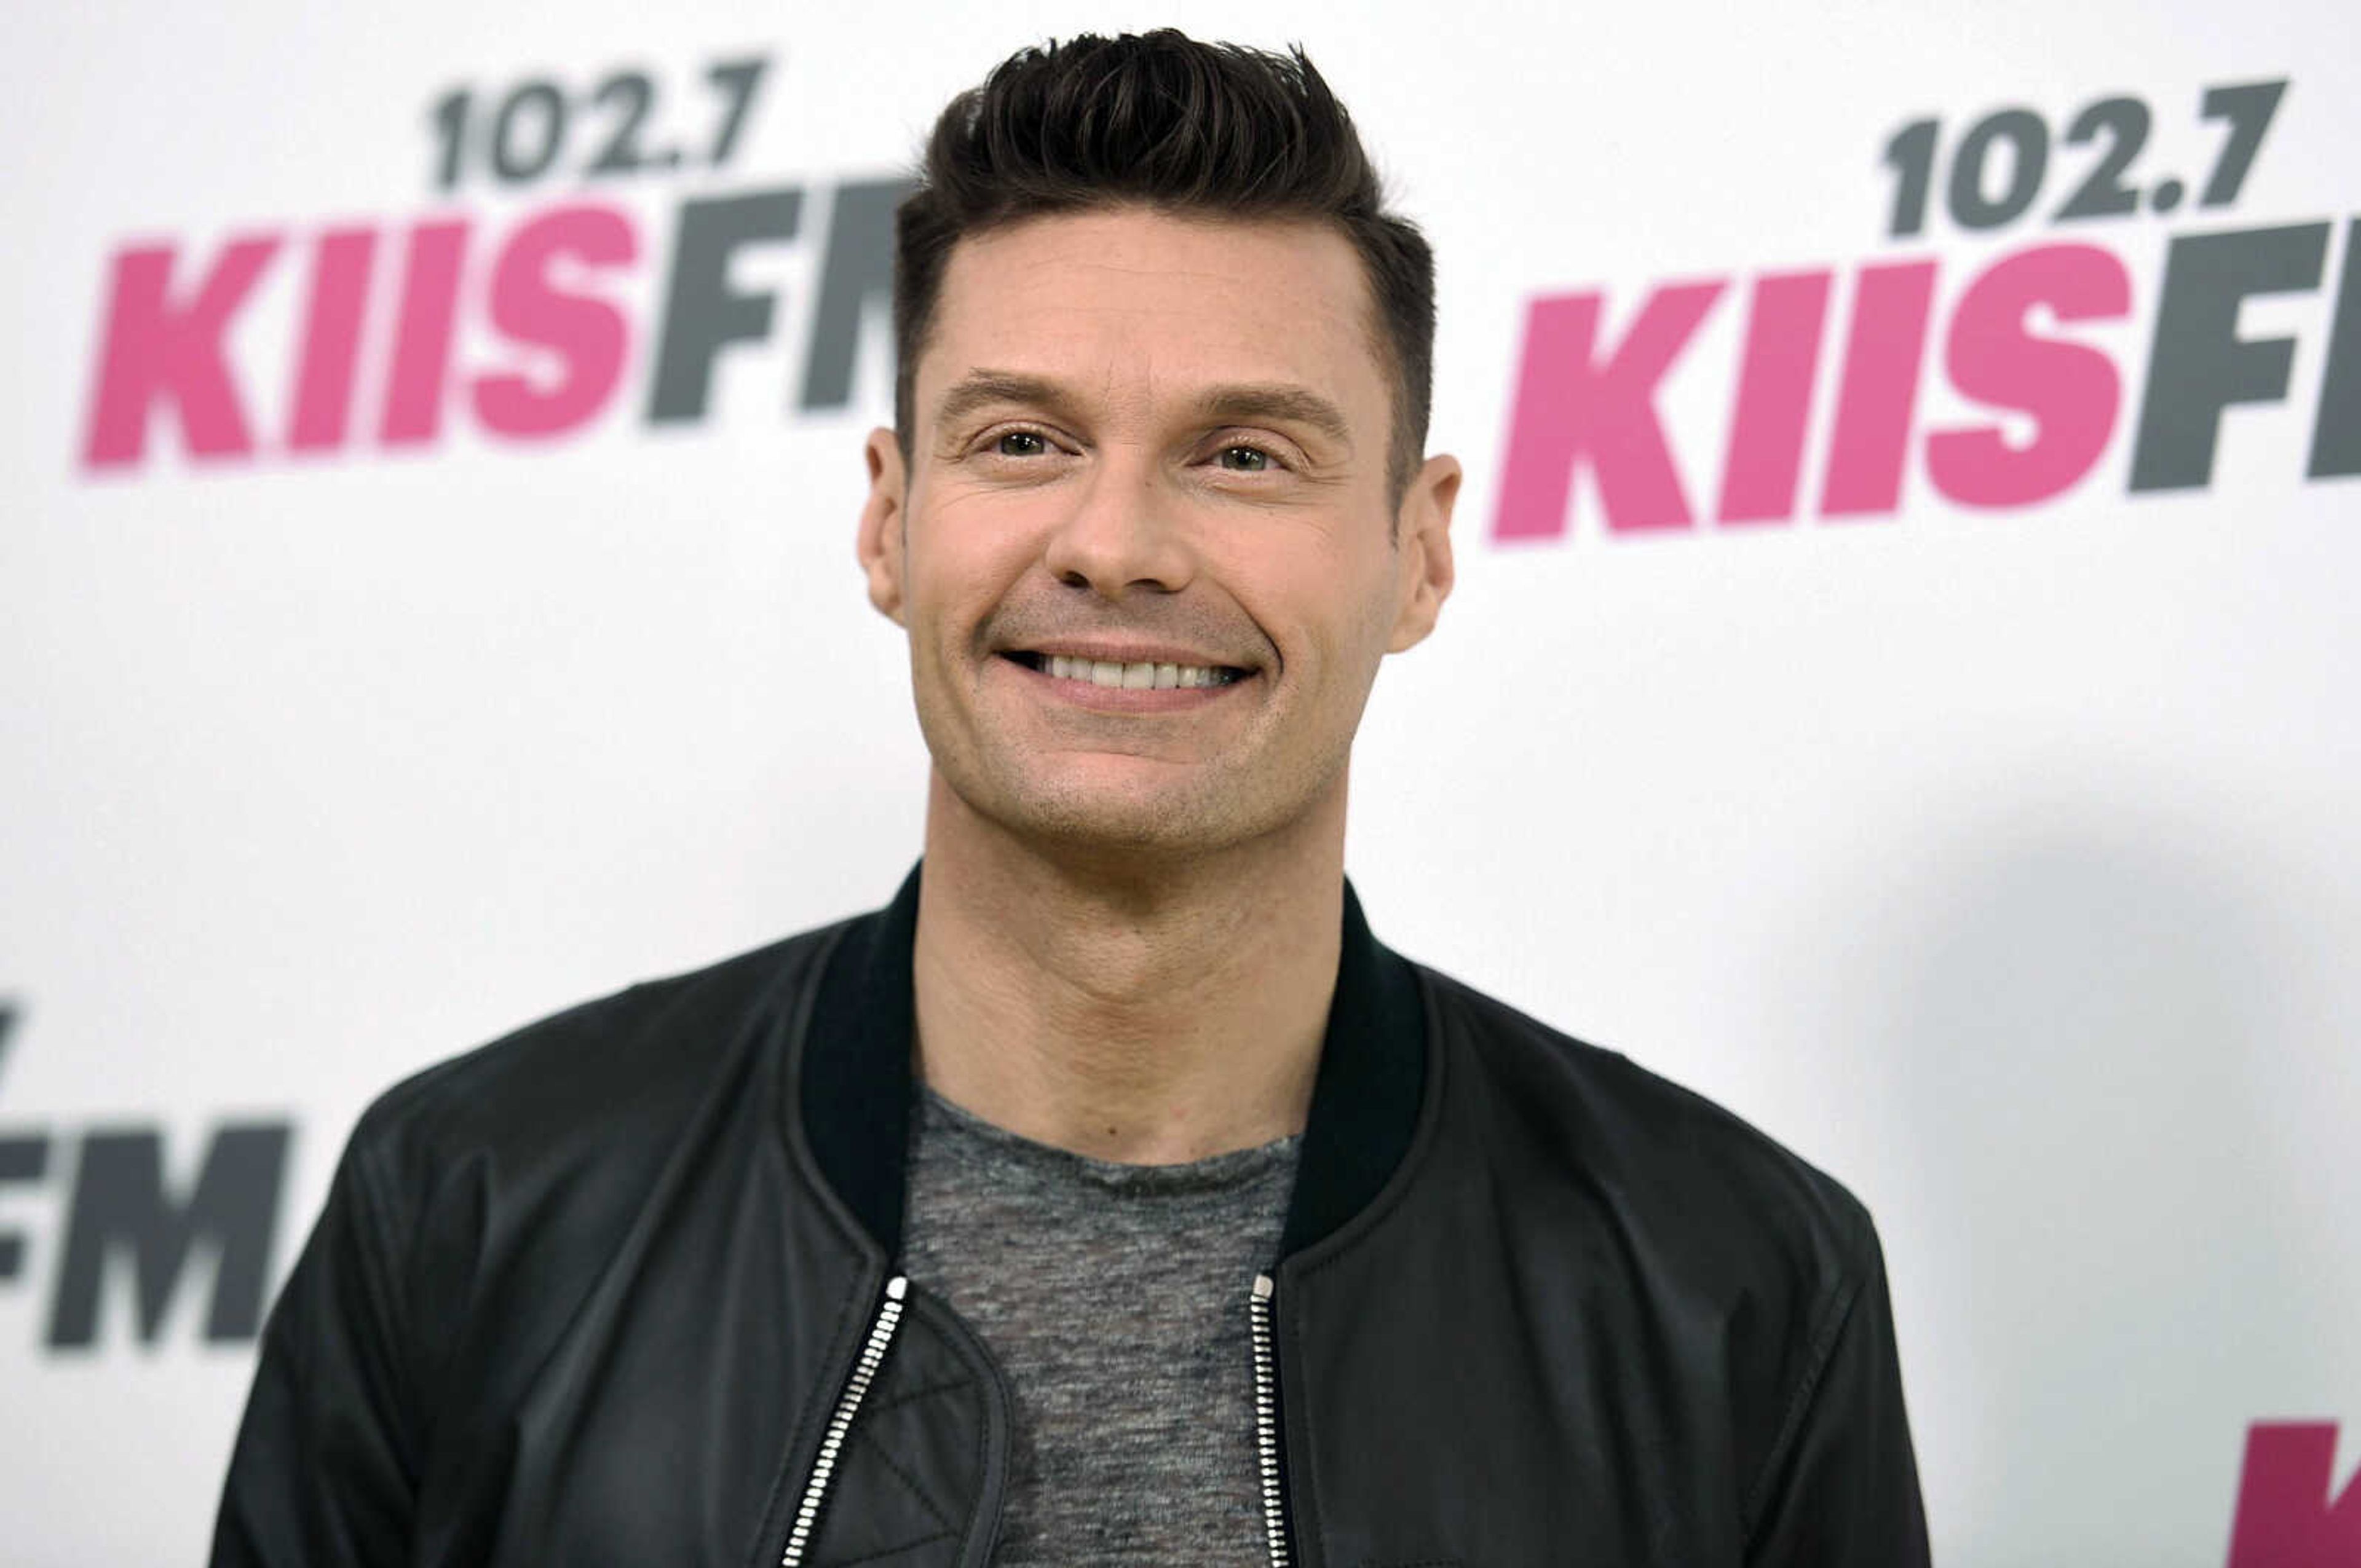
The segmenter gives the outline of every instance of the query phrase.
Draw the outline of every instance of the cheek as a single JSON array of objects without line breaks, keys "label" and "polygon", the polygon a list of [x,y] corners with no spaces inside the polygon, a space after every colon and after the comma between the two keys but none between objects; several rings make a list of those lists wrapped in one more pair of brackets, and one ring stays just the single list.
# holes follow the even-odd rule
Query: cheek
[{"label": "cheek", "polygon": [[1008,531],[959,526],[952,521],[939,518],[914,527],[906,545],[905,587],[913,616],[927,630],[928,641],[960,644],[970,639],[1023,571],[1028,558]]},{"label": "cheek", "polygon": [[1364,553],[1322,550],[1293,558],[1250,563],[1237,581],[1250,585],[1250,594],[1241,594],[1241,605],[1275,642],[1285,659],[1308,666],[1296,671],[1328,685],[1359,682],[1376,663],[1390,632],[1394,617],[1392,555],[1375,562]]}]

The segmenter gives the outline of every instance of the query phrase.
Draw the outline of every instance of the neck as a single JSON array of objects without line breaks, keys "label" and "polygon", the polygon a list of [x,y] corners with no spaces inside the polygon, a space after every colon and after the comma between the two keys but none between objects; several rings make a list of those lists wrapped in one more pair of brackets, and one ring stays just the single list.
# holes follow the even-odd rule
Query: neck
[{"label": "neck", "polygon": [[1025,842],[976,817],[937,775],[932,783],[913,968],[919,1076],[961,1108],[1029,1139],[1103,1159],[1138,1164],[1176,1164],[1298,1134],[1304,1125],[1335,980],[1342,926],[1343,794],[1298,828],[1220,852],[1146,868],[1136,856],[1071,856]]}]

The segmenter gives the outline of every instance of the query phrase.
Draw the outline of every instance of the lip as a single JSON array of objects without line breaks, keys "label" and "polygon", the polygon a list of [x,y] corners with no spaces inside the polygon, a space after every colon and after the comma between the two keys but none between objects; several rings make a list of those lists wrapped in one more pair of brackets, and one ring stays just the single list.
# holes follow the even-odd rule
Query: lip
[{"label": "lip", "polygon": [[1250,675],[1256,667],[1179,645],[1109,641],[1054,639],[1036,643],[1016,644],[994,651],[1001,655],[1024,653],[1048,657],[1065,657],[1121,663],[1151,663],[1245,670]]},{"label": "lip", "polygon": [[[1091,711],[1110,714],[1148,715],[1190,712],[1221,701],[1259,680],[1261,673],[1250,669],[1241,679],[1218,686],[1156,688],[1105,687],[1091,682],[1057,677],[1011,658],[994,655],[992,663],[1027,683],[1044,698]],[[1112,663],[1212,663],[1200,657],[1173,657],[1135,652],[1119,655],[1097,652],[1098,644],[1061,644],[1052,648],[1021,650],[1053,656],[1104,658]]]}]

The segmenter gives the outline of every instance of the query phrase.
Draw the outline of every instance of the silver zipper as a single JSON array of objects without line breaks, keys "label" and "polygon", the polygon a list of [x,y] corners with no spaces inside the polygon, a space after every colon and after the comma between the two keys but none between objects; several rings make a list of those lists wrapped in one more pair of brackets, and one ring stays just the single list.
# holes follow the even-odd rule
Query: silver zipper
[{"label": "silver zipper", "polygon": [[1264,1521],[1271,1568],[1287,1568],[1291,1557],[1285,1510],[1278,1399],[1279,1392],[1273,1327],[1275,1283],[1268,1274],[1257,1274],[1248,1305],[1253,1350],[1255,1406]]},{"label": "silver zipper", "polygon": [[907,1277],[897,1276],[887,1281],[884,1299],[872,1324],[851,1378],[839,1398],[828,1426],[781,1559],[781,1568],[796,1568],[803,1563],[851,1426],[865,1396],[881,1367],[903,1313],[907,1288]]}]

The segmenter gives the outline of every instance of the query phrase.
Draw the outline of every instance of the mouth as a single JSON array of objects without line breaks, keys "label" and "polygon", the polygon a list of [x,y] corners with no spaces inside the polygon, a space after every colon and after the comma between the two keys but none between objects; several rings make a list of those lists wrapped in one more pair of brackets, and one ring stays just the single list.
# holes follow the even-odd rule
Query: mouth
[{"label": "mouth", "polygon": [[1253,672],[1235,666],[1157,662],[1119,662],[1011,649],[999,656],[1057,680],[1071,681],[1108,689],[1160,690],[1221,687],[1246,679]]}]

